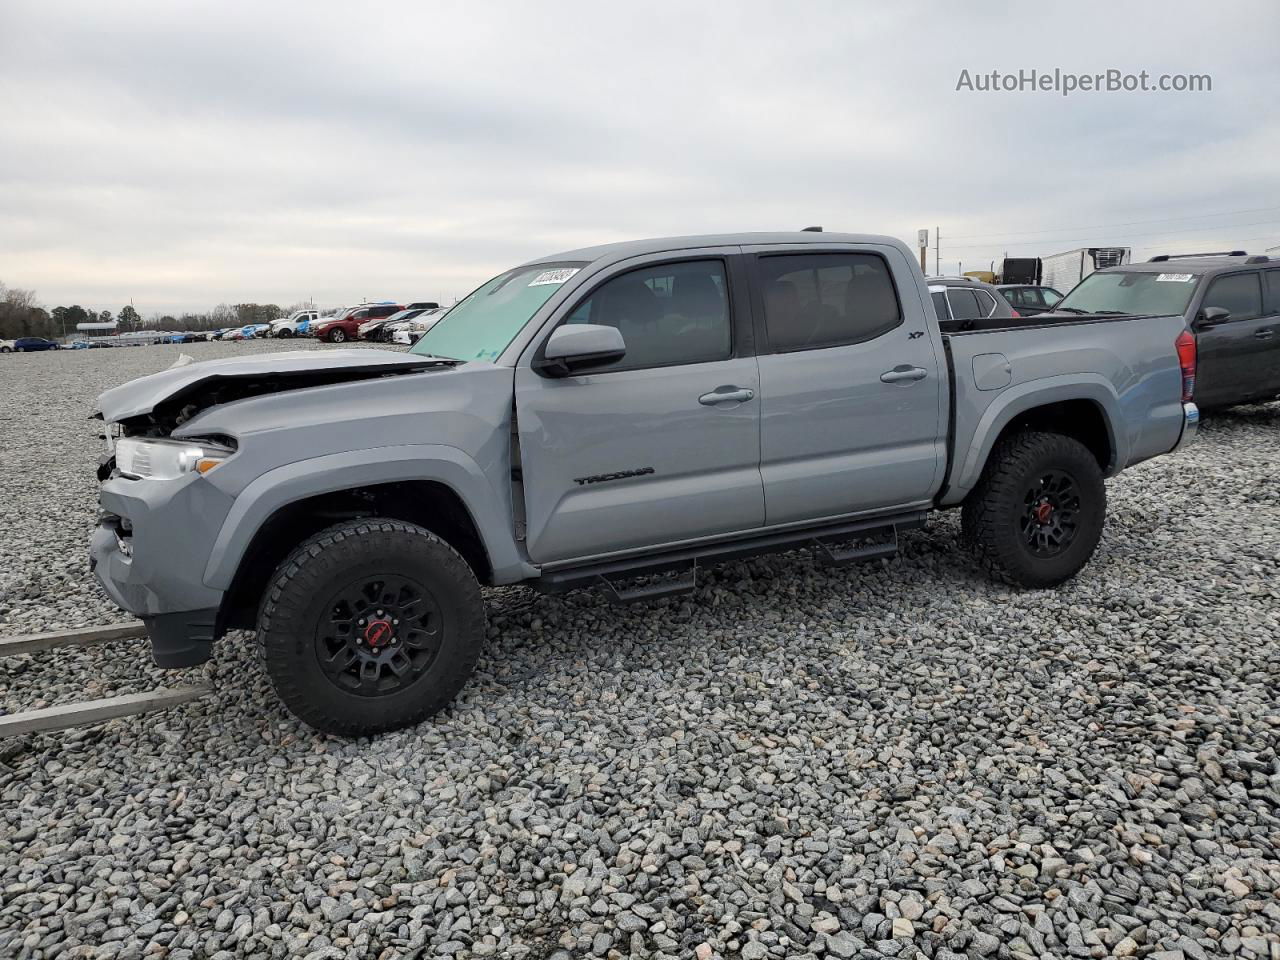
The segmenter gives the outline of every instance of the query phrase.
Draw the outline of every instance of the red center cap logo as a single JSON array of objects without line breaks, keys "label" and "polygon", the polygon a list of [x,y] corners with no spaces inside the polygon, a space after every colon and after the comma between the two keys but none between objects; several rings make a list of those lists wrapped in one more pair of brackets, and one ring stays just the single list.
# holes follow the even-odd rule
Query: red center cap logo
[{"label": "red center cap logo", "polygon": [[1053,507],[1048,501],[1043,501],[1037,507],[1035,512],[1038,523],[1044,524],[1048,522],[1052,516],[1053,512]]},{"label": "red center cap logo", "polygon": [[386,644],[390,640],[392,633],[392,625],[387,619],[378,619],[370,622],[366,627],[364,633],[364,638],[370,646],[376,648]]}]

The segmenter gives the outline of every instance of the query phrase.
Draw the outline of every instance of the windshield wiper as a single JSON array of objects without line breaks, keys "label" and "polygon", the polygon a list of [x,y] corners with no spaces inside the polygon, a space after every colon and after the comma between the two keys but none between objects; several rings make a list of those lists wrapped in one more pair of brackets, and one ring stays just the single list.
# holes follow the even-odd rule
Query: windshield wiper
[{"label": "windshield wiper", "polygon": [[1054,307],[1048,312],[1066,312],[1074,314],[1085,315],[1092,313],[1092,311],[1083,310],[1078,308],[1070,307]]},{"label": "windshield wiper", "polygon": [[463,362],[462,360],[455,358],[447,357],[428,353],[426,354],[417,354],[420,356],[439,361],[448,363],[459,364]]}]

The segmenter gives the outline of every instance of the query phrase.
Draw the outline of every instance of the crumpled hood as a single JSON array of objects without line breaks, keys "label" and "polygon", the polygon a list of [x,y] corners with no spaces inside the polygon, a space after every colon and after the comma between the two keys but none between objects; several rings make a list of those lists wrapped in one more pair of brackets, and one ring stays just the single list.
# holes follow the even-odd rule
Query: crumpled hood
[{"label": "crumpled hood", "polygon": [[391,350],[352,349],[281,352],[242,358],[231,358],[199,362],[172,368],[131,381],[106,391],[99,396],[95,414],[110,423],[152,413],[160,404],[170,408],[198,395],[235,385],[245,388],[244,396],[406,373],[452,363],[431,357],[411,355]]}]

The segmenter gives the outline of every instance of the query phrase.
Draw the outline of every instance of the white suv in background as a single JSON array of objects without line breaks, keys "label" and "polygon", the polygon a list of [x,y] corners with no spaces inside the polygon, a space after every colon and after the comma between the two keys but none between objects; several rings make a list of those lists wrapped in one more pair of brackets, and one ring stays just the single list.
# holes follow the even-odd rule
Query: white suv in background
[{"label": "white suv in background", "polygon": [[279,319],[271,323],[266,335],[270,337],[283,338],[298,336],[301,332],[299,328],[317,320],[320,314],[318,310],[308,309],[297,311],[286,318]]},{"label": "white suv in background", "polygon": [[443,317],[446,311],[443,307],[424,311],[407,321],[399,323],[389,339],[396,344],[412,345],[439,320]]}]

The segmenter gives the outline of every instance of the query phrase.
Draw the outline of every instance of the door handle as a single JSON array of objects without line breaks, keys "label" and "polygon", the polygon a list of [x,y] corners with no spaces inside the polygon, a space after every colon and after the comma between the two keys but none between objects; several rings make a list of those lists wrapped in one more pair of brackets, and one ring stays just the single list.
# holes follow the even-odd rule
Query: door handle
[{"label": "door handle", "polygon": [[887,383],[917,381],[924,379],[927,375],[927,370],[921,367],[917,367],[903,364],[881,374],[880,381]]},{"label": "door handle", "polygon": [[698,399],[699,403],[708,406],[731,402],[745,402],[754,398],[754,392],[750,389],[729,387],[731,388],[720,388],[714,391],[701,395]]},{"label": "door handle", "polygon": [[1256,339],[1264,340],[1271,339],[1274,335],[1274,331],[1268,328],[1257,330],[1254,335]]}]

